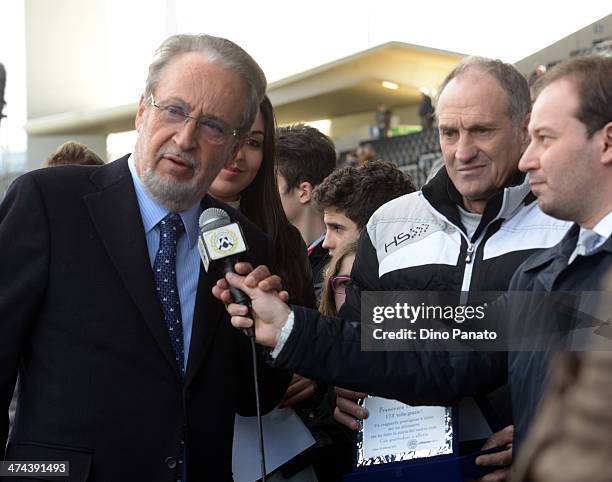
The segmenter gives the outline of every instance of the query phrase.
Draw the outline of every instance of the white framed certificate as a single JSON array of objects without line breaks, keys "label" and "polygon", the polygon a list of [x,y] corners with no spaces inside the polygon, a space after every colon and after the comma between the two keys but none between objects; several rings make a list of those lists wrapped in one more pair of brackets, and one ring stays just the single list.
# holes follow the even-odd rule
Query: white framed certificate
[{"label": "white framed certificate", "polygon": [[453,437],[452,408],[437,406],[411,406],[395,400],[390,400],[378,397],[367,397],[360,404],[369,411],[369,417],[364,420],[358,434],[357,449],[357,467],[361,467],[424,458],[453,453]]}]

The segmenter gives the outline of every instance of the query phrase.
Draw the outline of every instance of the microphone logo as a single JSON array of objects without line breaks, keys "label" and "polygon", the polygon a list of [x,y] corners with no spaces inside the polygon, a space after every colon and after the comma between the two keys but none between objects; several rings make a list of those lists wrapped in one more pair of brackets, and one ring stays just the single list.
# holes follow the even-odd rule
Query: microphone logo
[{"label": "microphone logo", "polygon": [[230,229],[226,229],[214,233],[211,239],[213,248],[216,253],[222,256],[232,255],[235,251],[238,243],[236,234]]}]

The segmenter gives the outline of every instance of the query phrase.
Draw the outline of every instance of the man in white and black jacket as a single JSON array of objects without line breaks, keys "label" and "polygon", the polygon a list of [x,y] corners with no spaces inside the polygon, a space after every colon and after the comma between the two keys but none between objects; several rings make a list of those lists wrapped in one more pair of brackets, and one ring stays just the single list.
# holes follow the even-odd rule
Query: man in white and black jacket
[{"label": "man in white and black jacket", "polygon": [[[569,224],[546,215],[540,210],[524,174],[518,171],[518,162],[529,141],[526,130],[530,108],[529,91],[525,80],[513,66],[486,59],[467,58],[442,83],[437,109],[441,144],[445,165],[421,190],[390,201],[374,213],[362,235],[352,273],[352,286],[347,287],[347,298],[339,316],[351,320],[360,320],[361,291],[506,291],[517,267],[534,252],[555,245],[567,231]],[[368,414],[351,399],[358,395],[346,390],[338,390],[337,420],[348,425],[355,424],[354,418]],[[459,422],[461,431],[463,427],[473,428],[480,418],[472,402],[463,402]],[[499,396],[495,398],[498,412],[510,412]],[[464,439],[474,438],[480,431],[464,431]]]}]

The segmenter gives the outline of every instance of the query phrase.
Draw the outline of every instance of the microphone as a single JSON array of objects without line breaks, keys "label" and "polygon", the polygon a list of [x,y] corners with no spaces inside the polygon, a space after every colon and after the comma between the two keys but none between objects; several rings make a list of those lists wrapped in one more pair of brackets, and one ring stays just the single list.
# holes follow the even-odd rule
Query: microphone
[{"label": "microphone", "polygon": [[[220,264],[224,275],[229,272],[234,272],[234,264],[237,260],[236,255],[246,252],[248,248],[238,222],[232,222],[226,211],[219,208],[208,208],[199,216],[199,232],[198,247],[204,268],[208,273],[211,263]],[[230,292],[235,303],[250,306],[250,298],[240,289],[230,286]],[[245,329],[246,334],[251,337],[255,337],[254,327]]]}]

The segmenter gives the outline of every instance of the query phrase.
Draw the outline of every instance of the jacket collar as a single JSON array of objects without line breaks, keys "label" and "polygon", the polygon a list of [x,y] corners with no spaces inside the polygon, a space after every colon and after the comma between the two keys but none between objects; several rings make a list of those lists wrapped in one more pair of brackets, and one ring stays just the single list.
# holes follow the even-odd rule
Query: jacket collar
[{"label": "jacket collar", "polygon": [[[155,288],[153,275],[144,233],[144,228],[136,196],[134,184],[127,163],[128,155],[95,170],[90,179],[99,190],[86,195],[84,199],[93,222],[103,243],[129,294],[152,333],[161,351],[176,375],[180,376]],[[214,299],[210,293],[218,277],[206,274],[201,265],[195,305],[191,343],[185,383],[185,387],[192,381],[196,374],[213,342],[215,333],[225,315],[223,304]],[[201,210],[211,207],[222,207],[227,210],[233,220],[236,216],[236,211],[219,203],[207,195],[201,200]]]},{"label": "jacket collar", "polygon": [[144,229],[134,187],[127,163],[128,155],[94,170],[90,178],[98,190],[83,197],[91,218],[101,240],[127,291],[143,317],[164,356],[178,376],[178,369],[168,335],[154,284],[154,280],[144,233]]},{"label": "jacket collar", "polygon": [[[538,269],[554,260],[555,258],[562,257],[568,259],[575,248],[580,231],[580,226],[577,224],[573,224],[566,234],[558,244],[552,247],[534,255],[528,258],[523,265],[522,271],[525,272]],[[595,253],[604,251],[612,254],[612,237],[609,237],[602,245],[593,252]]]},{"label": "jacket collar", "polygon": [[[525,173],[517,172],[511,185],[497,192],[488,200],[479,226],[474,235],[474,239],[478,238],[483,229],[493,221],[499,219],[509,219],[522,207],[536,201],[535,197],[531,191]],[[456,226],[464,229],[459,215],[458,206],[464,207],[462,197],[452,182],[445,167],[442,167],[430,182],[422,186],[422,193],[430,204]]]}]

